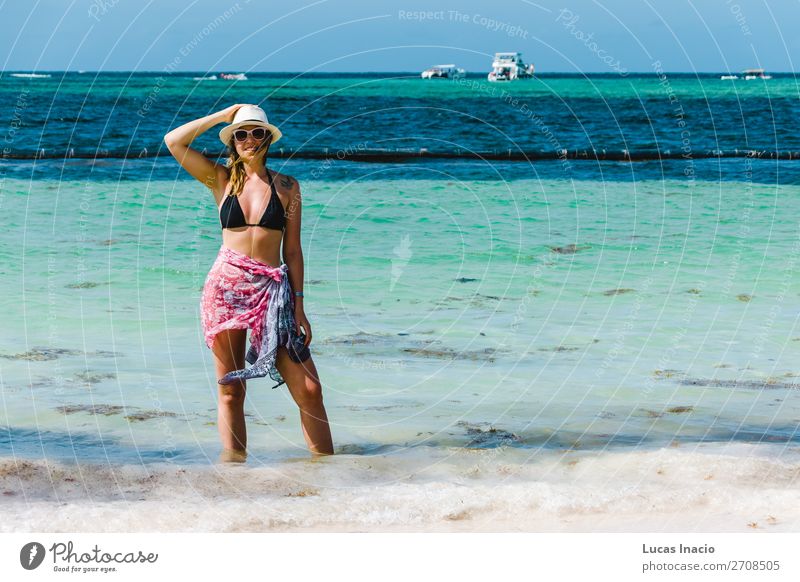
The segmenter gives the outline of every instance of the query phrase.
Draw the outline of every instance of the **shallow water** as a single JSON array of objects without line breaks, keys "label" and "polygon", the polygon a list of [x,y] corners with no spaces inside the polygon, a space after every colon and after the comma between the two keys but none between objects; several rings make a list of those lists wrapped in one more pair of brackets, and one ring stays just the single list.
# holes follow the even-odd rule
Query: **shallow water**
[{"label": "shallow water", "polygon": [[[670,182],[363,180],[305,182],[304,233],[307,309],[314,331],[312,351],[325,388],[326,402],[337,447],[442,446],[603,449],[717,441],[797,443],[800,417],[797,314],[798,188],[791,186]],[[2,233],[5,296],[19,298],[8,312],[0,353],[5,431],[0,432],[1,454],[135,462],[169,458],[186,463],[207,463],[218,443],[213,361],[202,340],[198,308],[200,290],[222,240],[210,194],[194,182],[25,182],[7,179],[3,190],[7,206],[23,210]],[[252,450],[265,460],[305,451],[294,404],[285,388],[272,391],[252,380],[247,405]],[[475,430],[496,429],[475,441]]]}]

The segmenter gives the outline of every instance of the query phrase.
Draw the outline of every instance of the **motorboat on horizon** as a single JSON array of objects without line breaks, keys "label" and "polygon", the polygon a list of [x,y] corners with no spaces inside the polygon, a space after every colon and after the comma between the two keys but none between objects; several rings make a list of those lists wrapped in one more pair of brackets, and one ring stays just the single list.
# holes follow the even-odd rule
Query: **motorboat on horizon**
[{"label": "motorboat on horizon", "polygon": [[51,78],[51,74],[35,73],[12,73],[9,75],[13,77],[24,78]]},{"label": "motorboat on horizon", "polygon": [[742,72],[745,80],[764,79],[772,79],[771,75],[766,75],[764,68],[755,68],[753,69],[747,69]]},{"label": "motorboat on horizon", "polygon": [[492,70],[487,76],[488,81],[492,82],[503,81],[511,81],[521,79],[532,78],[534,74],[534,64],[524,65],[521,52],[500,52],[495,54],[492,66]]},{"label": "motorboat on horizon", "polygon": [[421,73],[421,79],[452,79],[463,78],[465,75],[465,69],[456,67],[454,64],[444,64],[442,65],[435,65],[432,67],[427,69]]}]

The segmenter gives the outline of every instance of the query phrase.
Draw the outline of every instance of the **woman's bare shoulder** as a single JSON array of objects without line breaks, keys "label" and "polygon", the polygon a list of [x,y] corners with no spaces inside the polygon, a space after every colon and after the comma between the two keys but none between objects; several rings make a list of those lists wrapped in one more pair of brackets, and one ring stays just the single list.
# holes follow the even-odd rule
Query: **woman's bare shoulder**
[{"label": "woman's bare shoulder", "polygon": [[273,171],[275,178],[275,183],[280,192],[288,196],[292,196],[298,192],[299,192],[299,182],[292,176],[275,171]]}]

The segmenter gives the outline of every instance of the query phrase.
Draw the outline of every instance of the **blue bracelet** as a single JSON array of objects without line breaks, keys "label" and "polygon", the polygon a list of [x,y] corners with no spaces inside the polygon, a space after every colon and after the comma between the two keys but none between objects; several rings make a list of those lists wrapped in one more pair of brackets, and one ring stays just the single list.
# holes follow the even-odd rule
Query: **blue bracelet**
[{"label": "blue bracelet", "polygon": [[295,296],[300,297],[304,297],[303,291],[295,291]]}]

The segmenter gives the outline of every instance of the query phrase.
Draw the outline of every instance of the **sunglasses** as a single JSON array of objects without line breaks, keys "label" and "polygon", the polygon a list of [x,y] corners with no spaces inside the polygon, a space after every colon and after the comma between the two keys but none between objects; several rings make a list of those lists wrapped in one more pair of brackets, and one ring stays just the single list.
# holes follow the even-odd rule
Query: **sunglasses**
[{"label": "sunglasses", "polygon": [[238,129],[232,133],[236,141],[242,142],[246,140],[250,134],[255,140],[262,140],[266,137],[267,133],[266,129],[262,127],[258,127],[251,130]]}]

